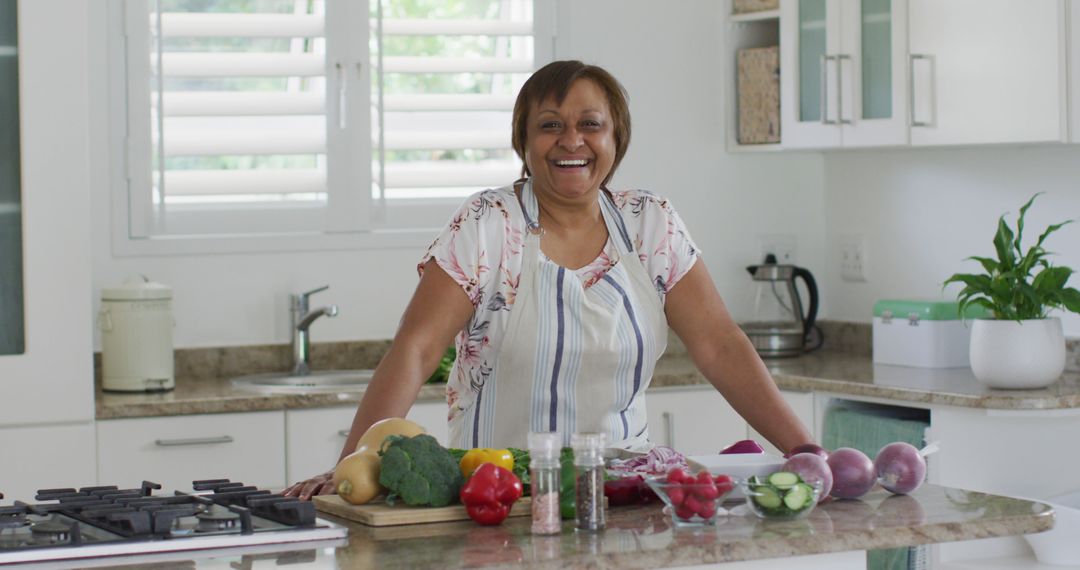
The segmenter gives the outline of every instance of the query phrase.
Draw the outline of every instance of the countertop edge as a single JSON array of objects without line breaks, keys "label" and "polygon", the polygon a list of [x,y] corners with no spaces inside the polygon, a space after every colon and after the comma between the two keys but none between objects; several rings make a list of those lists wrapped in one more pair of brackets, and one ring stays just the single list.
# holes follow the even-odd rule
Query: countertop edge
[{"label": "countertop edge", "polygon": [[[949,406],[976,409],[1018,411],[1065,410],[1080,408],[1080,391],[1074,374],[1057,389],[1033,390],[985,390],[981,393],[963,393],[938,386],[926,387],[874,383],[875,368],[868,357],[842,353],[822,353],[817,355],[782,361],[766,362],[778,387],[783,390],[810,392],[879,399],[922,406]],[[334,393],[302,394],[265,394],[232,388],[227,379],[177,378],[177,390],[160,394],[128,394],[104,393],[98,385],[95,400],[95,416],[97,420],[185,415],[308,409],[341,406],[355,406],[362,398],[364,390]],[[685,355],[663,357],[648,390],[703,388],[710,385]],[[428,402],[445,400],[446,384],[422,385],[417,401]],[[929,373],[924,369],[911,369],[912,376]],[[799,365],[800,361],[809,363],[803,370]]]}]

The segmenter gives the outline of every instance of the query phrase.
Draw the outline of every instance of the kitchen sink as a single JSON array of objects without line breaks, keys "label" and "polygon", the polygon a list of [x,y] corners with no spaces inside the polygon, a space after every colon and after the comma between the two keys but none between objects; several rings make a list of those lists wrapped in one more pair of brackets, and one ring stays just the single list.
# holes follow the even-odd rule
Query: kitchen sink
[{"label": "kitchen sink", "polygon": [[276,373],[249,375],[233,379],[232,383],[235,388],[265,393],[286,394],[324,393],[358,391],[366,387],[372,377],[374,370],[338,370],[312,372],[305,375],[297,375],[290,373]]}]

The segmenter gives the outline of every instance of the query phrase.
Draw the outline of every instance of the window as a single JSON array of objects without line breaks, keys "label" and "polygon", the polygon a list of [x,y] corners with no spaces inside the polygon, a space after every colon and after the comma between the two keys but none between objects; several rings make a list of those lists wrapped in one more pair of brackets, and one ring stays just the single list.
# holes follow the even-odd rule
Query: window
[{"label": "window", "polygon": [[128,224],[118,235],[126,251],[140,250],[138,243],[170,243],[166,248],[190,251],[192,242],[287,244],[318,236],[356,244],[356,237],[422,229],[427,240],[464,196],[483,188],[506,185],[520,174],[520,164],[510,147],[510,117],[515,95],[526,78],[550,52],[550,35],[536,32],[551,21],[549,13],[537,16],[533,0],[126,0],[123,4],[126,52],[126,187],[118,212]]}]

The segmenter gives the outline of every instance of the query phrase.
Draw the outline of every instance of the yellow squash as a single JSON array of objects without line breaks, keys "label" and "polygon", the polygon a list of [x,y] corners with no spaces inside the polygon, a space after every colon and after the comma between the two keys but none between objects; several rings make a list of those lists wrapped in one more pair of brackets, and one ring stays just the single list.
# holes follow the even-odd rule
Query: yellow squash
[{"label": "yellow squash", "polygon": [[356,451],[367,449],[373,452],[377,452],[387,437],[391,435],[400,435],[410,437],[427,432],[424,428],[418,424],[409,420],[401,418],[386,418],[371,425],[358,441]]},{"label": "yellow squash", "polygon": [[380,459],[377,454],[368,452],[354,452],[340,461],[334,472],[333,483],[337,494],[349,503],[358,505],[366,503],[381,493],[383,489],[378,482],[380,471]]},{"label": "yellow squash", "polygon": [[380,472],[381,460],[378,453],[384,440],[390,435],[401,435],[411,437],[425,432],[424,428],[414,422],[401,418],[386,418],[371,425],[358,441],[356,451],[341,460],[334,471],[333,484],[338,495],[351,504],[365,504],[386,490],[378,482]]}]

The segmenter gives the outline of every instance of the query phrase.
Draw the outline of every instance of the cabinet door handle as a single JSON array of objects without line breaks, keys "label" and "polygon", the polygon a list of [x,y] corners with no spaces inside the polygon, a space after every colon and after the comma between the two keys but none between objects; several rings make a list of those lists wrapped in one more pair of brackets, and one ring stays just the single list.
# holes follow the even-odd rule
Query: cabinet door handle
[{"label": "cabinet door handle", "polygon": [[665,426],[667,437],[667,447],[675,448],[675,431],[674,418],[672,412],[663,412],[662,417]]},{"label": "cabinet door handle", "polygon": [[[828,98],[828,79],[827,70],[828,62],[835,60],[836,56],[822,55],[820,62],[820,89],[821,93],[820,100],[820,106],[821,120],[822,124],[831,125],[837,124],[836,120],[829,120],[828,115],[828,108],[827,104]],[[839,73],[839,68],[836,69]]]},{"label": "cabinet door handle", "polygon": [[155,445],[164,447],[175,446],[197,445],[208,444],[218,444],[231,443],[235,440],[232,436],[224,435],[223,436],[199,438],[175,439],[161,439],[155,440]]},{"label": "cabinet door handle", "polygon": [[[932,127],[936,119],[936,110],[935,112],[936,98],[935,63],[932,55],[920,54],[909,54],[909,86],[910,126],[915,127]],[[929,96],[928,107],[930,110],[930,120],[926,121],[920,121],[916,116],[916,102],[915,69],[917,60],[926,61],[929,66]]]},{"label": "cabinet door handle", "polygon": [[853,62],[851,56],[844,54],[835,55],[836,63],[836,85],[837,123],[842,124],[852,124],[852,120],[844,120],[843,105],[844,101],[843,94],[843,61]]},{"label": "cabinet door handle", "polygon": [[342,437],[346,437],[350,434],[350,430],[348,429],[338,430],[337,434]]}]

